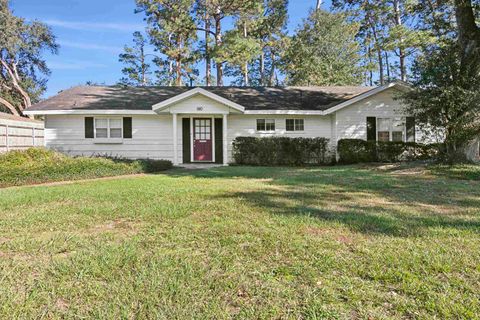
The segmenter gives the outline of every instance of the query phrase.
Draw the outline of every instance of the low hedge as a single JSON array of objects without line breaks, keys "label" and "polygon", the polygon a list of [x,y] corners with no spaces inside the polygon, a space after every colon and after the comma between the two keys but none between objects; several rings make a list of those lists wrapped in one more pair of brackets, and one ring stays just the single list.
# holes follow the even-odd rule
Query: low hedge
[{"label": "low hedge", "polygon": [[172,162],[165,160],[136,160],[116,159],[101,157],[70,157],[60,153],[42,148],[32,148],[21,151],[11,151],[0,155],[0,187],[31,184],[58,181],[86,179],[129,174],[142,173],[151,173],[166,170],[172,167]]},{"label": "low hedge", "polygon": [[348,164],[372,162],[393,162],[436,159],[441,154],[442,144],[423,144],[412,142],[385,142],[367,141],[360,139],[342,139],[338,141],[337,151],[340,163]]},{"label": "low hedge", "polygon": [[262,166],[273,165],[298,166],[305,165],[319,165],[330,164],[332,161],[332,156],[328,146],[329,140],[325,138],[301,138],[279,137],[237,137],[233,143],[233,157],[235,164],[242,165],[264,165]]}]

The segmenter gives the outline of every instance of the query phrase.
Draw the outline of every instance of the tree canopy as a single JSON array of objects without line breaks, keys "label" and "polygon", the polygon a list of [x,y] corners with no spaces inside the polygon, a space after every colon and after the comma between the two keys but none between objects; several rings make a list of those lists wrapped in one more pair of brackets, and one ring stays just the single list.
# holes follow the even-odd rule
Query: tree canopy
[{"label": "tree canopy", "polygon": [[46,78],[50,73],[45,61],[42,56],[45,51],[49,51],[53,53],[57,53],[58,47],[55,41],[55,37],[49,27],[39,21],[27,22],[24,19],[14,16],[11,11],[7,0],[0,0],[0,107],[16,115],[20,115],[24,109],[28,107],[39,99],[46,88]]}]

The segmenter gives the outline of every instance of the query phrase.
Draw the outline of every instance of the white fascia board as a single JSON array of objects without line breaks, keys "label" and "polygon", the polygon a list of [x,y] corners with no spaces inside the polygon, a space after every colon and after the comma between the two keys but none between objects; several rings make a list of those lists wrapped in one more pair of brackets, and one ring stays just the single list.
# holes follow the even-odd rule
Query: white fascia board
[{"label": "white fascia board", "polygon": [[195,88],[188,91],[156,104],[152,106],[152,110],[159,111],[168,107],[176,103],[193,96],[197,94],[200,94],[218,102],[241,112],[244,112],[245,108],[242,106],[232,101],[210,92],[204,89],[200,88]]},{"label": "white fascia board", "polygon": [[109,109],[103,110],[80,110],[32,110],[31,111],[27,110],[23,111],[24,114],[29,115],[156,115],[155,111],[149,110],[126,110],[128,109],[120,110],[113,110]]},{"label": "white fascia board", "polygon": [[324,114],[327,115],[337,111],[355,103],[386,90],[391,88],[394,87],[398,87],[398,89],[403,90],[409,90],[410,88],[408,84],[403,82],[391,82],[391,83],[375,88],[348,100],[335,106],[324,111]]},{"label": "white fascia board", "polygon": [[244,114],[259,115],[324,115],[325,113],[324,111],[314,110],[248,110],[244,112]]}]

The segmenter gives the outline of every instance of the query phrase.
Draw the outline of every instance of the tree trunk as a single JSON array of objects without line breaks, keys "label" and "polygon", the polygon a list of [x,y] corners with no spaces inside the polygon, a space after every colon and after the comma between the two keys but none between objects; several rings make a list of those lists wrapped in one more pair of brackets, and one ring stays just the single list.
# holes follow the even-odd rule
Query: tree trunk
[{"label": "tree trunk", "polygon": [[271,65],[270,70],[269,81],[268,85],[272,87],[275,79],[275,55],[272,51],[271,54]]},{"label": "tree trunk", "polygon": [[21,80],[16,67],[16,63],[12,61],[12,66],[9,66],[4,60],[0,60],[1,63],[6,70],[9,75],[10,78],[13,86],[17,92],[21,95],[24,102],[24,104],[20,106],[19,107],[20,111],[22,111],[26,108],[30,107],[31,105],[31,100],[28,93],[22,88],[20,84],[20,80]]},{"label": "tree trunk", "polygon": [[378,63],[379,67],[379,71],[380,85],[382,86],[385,84],[384,75],[383,58],[381,49],[378,47],[377,46]]},{"label": "tree trunk", "polygon": [[316,10],[320,10],[321,8],[322,2],[324,1],[320,0],[317,0],[316,5]]},{"label": "tree trunk", "polygon": [[210,19],[208,15],[208,13],[206,13],[205,20],[205,69],[206,67],[205,72],[206,86],[210,86],[211,84],[211,60],[209,50],[209,37],[210,23]]},{"label": "tree trunk", "polygon": [[177,86],[181,86],[182,84],[182,60],[181,58],[177,58],[176,60],[175,71],[176,75],[175,84]]},{"label": "tree trunk", "polygon": [[[384,73],[383,60],[381,46],[380,46],[375,22],[370,15],[367,17],[374,40],[377,53],[378,64],[379,70],[379,75],[380,85],[384,85],[385,81],[384,80]],[[370,47],[369,49],[369,55],[370,53]]]},{"label": "tree trunk", "polygon": [[[215,18],[215,43],[217,47],[221,46],[222,42],[221,25],[221,21],[220,12]],[[223,86],[223,62],[218,61],[214,61],[216,62],[217,80],[217,85],[219,86]]]},{"label": "tree trunk", "polygon": [[141,81],[141,85],[144,86],[147,84],[146,73],[146,67],[145,58],[144,49],[142,45],[141,52],[141,77],[142,77]]},{"label": "tree trunk", "polygon": [[476,73],[480,67],[480,28],[477,26],[471,0],[455,0],[455,12],[458,29],[458,38],[461,49],[461,65],[463,72],[467,72],[470,74]]},{"label": "tree trunk", "polygon": [[262,51],[260,57],[260,85],[263,86],[265,85],[265,54],[263,50]]},{"label": "tree trunk", "polygon": [[4,105],[10,112],[14,115],[20,116],[19,112],[17,110],[13,104],[12,104],[8,101],[1,97],[0,98],[0,104]]},{"label": "tree trunk", "polygon": [[[247,86],[249,85],[248,65],[248,61],[245,61],[244,64],[244,85]],[[247,29],[247,25],[246,21],[244,21],[243,26],[244,37],[247,38],[248,36]]]},{"label": "tree trunk", "polygon": [[[400,76],[402,81],[406,81],[407,80],[406,75],[405,54],[405,53],[401,45],[398,49],[399,62],[400,72]],[[402,26],[402,23],[400,9],[400,0],[394,0],[394,9],[395,25],[398,26]],[[402,44],[404,39],[400,39],[400,43]]]},{"label": "tree trunk", "polygon": [[[371,86],[373,86],[373,73],[372,69],[369,68],[368,73],[368,75],[366,76],[368,84]],[[369,63],[372,63],[372,57],[371,50],[370,46],[368,46],[367,55]]]},{"label": "tree trunk", "polygon": [[385,57],[386,70],[387,74],[387,81],[390,81],[391,78],[390,71],[389,59],[388,52],[385,51],[384,53]]},{"label": "tree trunk", "polygon": [[169,60],[169,84],[167,85],[172,86],[173,86],[173,81],[172,83],[173,75],[173,61],[171,60]]}]

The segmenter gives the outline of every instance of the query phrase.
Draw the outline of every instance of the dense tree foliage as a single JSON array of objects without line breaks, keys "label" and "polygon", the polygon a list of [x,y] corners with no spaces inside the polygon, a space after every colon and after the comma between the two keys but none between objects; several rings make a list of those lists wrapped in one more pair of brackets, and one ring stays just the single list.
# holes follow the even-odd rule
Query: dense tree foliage
[{"label": "dense tree foliage", "polygon": [[[443,131],[445,140],[447,160],[455,161],[462,157],[464,147],[475,137],[480,136],[480,30],[475,18],[480,15],[470,0],[455,0],[451,11],[455,12],[456,23],[449,32],[441,32],[438,43],[426,48],[415,62],[413,70],[413,89],[402,98],[408,103],[410,113],[415,115],[418,123],[428,131],[437,130]],[[443,28],[444,24],[438,22],[437,25]]]},{"label": "dense tree foliage", "polygon": [[0,109],[7,110],[11,113],[19,116],[23,110],[38,100],[46,88],[46,79],[42,76],[48,76],[50,72],[42,56],[43,51],[49,51],[56,53],[58,48],[53,34],[49,28],[44,24],[38,21],[28,22],[21,18],[14,16],[9,7],[7,0],[0,0]]},{"label": "dense tree foliage", "polygon": [[133,41],[134,45],[132,47],[126,46],[124,48],[124,52],[119,55],[119,61],[123,63],[125,66],[122,70],[123,77],[120,79],[119,83],[127,85],[138,86],[144,86],[152,83],[150,78],[151,72],[151,65],[147,59],[147,54],[145,51],[145,46],[147,45],[147,41],[140,31],[133,34]]},{"label": "dense tree foliage", "polygon": [[294,85],[351,85],[360,84],[362,72],[360,65],[359,46],[355,39],[358,29],[357,24],[347,23],[341,14],[330,13],[322,10],[314,10],[302,26],[291,39],[290,44],[285,54],[283,67],[287,76],[287,81]]}]

